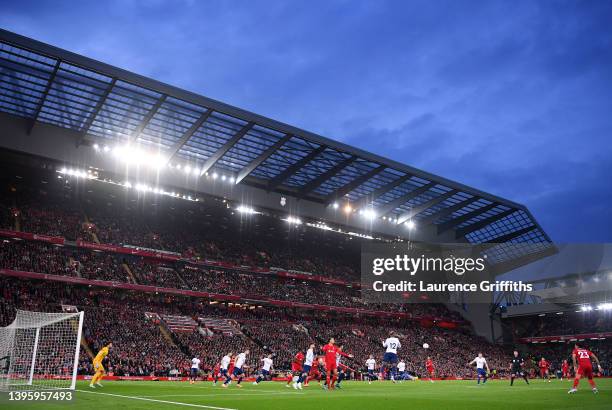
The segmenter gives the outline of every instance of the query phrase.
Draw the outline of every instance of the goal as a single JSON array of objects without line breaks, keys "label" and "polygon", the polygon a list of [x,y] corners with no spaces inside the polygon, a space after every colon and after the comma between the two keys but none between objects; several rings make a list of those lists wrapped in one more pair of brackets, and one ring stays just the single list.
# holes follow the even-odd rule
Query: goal
[{"label": "goal", "polygon": [[75,388],[84,312],[68,313],[48,313],[17,310],[16,318],[9,326],[0,328],[0,391],[15,390],[40,390],[71,389]]}]

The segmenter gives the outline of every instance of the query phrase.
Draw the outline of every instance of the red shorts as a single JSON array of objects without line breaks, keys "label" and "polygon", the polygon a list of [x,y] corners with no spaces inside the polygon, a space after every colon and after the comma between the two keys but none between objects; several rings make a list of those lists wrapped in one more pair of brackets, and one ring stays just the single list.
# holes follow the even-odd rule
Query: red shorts
[{"label": "red shorts", "polygon": [[334,371],[332,370],[337,370],[337,365],[335,361],[331,362],[326,362],[326,371],[329,372]]},{"label": "red shorts", "polygon": [[302,371],[302,367],[300,366],[292,365],[292,369],[291,367],[292,372],[300,372]]},{"label": "red shorts", "polygon": [[434,372],[434,368],[432,367],[427,367],[427,370],[429,374],[433,374]]},{"label": "red shorts", "polygon": [[545,373],[549,370],[546,368],[540,368],[540,374],[542,375],[547,374]]},{"label": "red shorts", "polygon": [[590,379],[593,377],[593,370],[591,366],[587,367],[585,367],[579,366],[577,373],[583,377],[586,377]]}]

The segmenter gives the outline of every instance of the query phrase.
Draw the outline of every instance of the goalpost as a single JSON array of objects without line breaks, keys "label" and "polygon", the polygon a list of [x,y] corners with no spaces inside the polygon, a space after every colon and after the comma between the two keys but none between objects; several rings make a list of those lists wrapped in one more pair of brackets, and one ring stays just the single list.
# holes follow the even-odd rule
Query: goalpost
[{"label": "goalpost", "polygon": [[0,391],[71,389],[75,389],[83,322],[84,312],[68,313],[48,313],[17,310],[16,318],[9,326],[0,328]]}]

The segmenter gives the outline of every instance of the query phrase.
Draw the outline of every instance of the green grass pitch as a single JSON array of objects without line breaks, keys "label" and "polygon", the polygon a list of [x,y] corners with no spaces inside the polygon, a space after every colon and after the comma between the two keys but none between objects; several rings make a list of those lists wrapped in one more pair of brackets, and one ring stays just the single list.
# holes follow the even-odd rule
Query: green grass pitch
[{"label": "green grass pitch", "polygon": [[89,389],[86,382],[78,382],[75,402],[70,404],[37,403],[33,404],[7,402],[5,397],[0,404],[3,409],[57,409],[61,408],[79,410],[111,409],[234,409],[239,410],[282,409],[306,409],[310,410],[327,409],[341,410],[346,409],[376,409],[463,410],[495,409],[499,410],[560,409],[612,409],[612,379],[598,379],[597,383],[600,391],[598,395],[592,393],[586,381],[581,381],[579,393],[572,395],[567,394],[572,382],[554,380],[550,383],[534,379],[529,387],[521,380],[515,381],[515,386],[510,388],[508,380],[489,381],[486,385],[478,386],[475,381],[440,381],[433,384],[425,381],[407,382],[395,384],[388,382],[374,382],[370,385],[364,382],[344,382],[343,390],[325,391],[315,383],[301,391],[286,388],[282,382],[264,382],[256,386],[246,382],[240,390],[233,383],[228,389],[212,386],[211,382],[199,382],[194,385],[184,382],[143,382],[133,381],[105,382],[103,388]]}]

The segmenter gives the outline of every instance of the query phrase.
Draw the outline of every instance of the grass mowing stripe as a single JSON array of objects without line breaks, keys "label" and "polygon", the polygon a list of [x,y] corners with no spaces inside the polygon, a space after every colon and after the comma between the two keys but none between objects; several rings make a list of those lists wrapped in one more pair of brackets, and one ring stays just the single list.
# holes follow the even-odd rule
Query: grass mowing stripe
[{"label": "grass mowing stripe", "polygon": [[78,389],[79,392],[94,394],[110,396],[130,399],[162,403],[183,406],[203,408],[211,409],[216,410],[238,410],[236,409],[228,408],[211,406],[195,404],[162,400],[153,399],[144,397],[120,395],[116,394],[84,390]]},{"label": "grass mowing stripe", "polygon": [[241,393],[233,392],[229,392],[225,394],[221,393],[217,393],[207,394],[203,396],[203,394],[174,394],[152,395],[140,396],[145,398],[166,397],[233,397],[254,396],[264,396],[293,395],[302,395],[305,393],[297,392],[250,392]]}]

